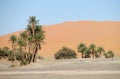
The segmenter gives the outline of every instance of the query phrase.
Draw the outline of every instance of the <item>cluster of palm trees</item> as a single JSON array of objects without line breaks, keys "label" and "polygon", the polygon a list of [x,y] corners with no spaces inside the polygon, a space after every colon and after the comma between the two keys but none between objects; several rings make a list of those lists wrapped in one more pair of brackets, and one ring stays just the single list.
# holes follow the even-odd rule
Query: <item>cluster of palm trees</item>
[{"label": "cluster of palm trees", "polygon": [[77,48],[78,52],[80,52],[83,59],[84,58],[90,58],[92,55],[93,58],[97,58],[102,56],[103,54],[105,57],[106,58],[110,58],[114,56],[113,50],[112,52],[111,50],[107,52],[106,53],[103,47],[98,47],[94,44],[91,44],[88,48],[85,44],[81,43],[80,43]]},{"label": "cluster of palm trees", "polygon": [[[14,58],[15,59],[13,60],[18,59],[22,61],[23,61],[23,57],[24,59],[27,63],[35,62],[36,60],[36,58],[38,50],[42,49],[41,48],[41,43],[43,43],[45,38],[45,32],[42,26],[38,24],[39,20],[38,19],[37,21],[35,16],[31,16],[28,21],[28,24],[26,30],[19,35],[19,37],[18,37],[14,35],[11,36],[9,41],[11,42],[12,52]],[[18,52],[22,54],[23,56],[21,57],[17,55],[18,53]]]}]

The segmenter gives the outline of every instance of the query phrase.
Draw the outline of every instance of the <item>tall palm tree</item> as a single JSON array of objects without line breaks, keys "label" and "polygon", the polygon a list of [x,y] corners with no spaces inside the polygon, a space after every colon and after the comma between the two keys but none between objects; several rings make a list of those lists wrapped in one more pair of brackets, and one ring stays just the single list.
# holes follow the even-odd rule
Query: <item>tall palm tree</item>
[{"label": "tall palm tree", "polygon": [[15,61],[16,61],[15,50],[14,52],[15,48],[15,43],[17,40],[17,36],[13,35],[10,37],[10,41],[12,42],[12,53],[11,51],[12,55],[12,59],[11,57],[12,64],[14,60]]},{"label": "tall palm tree", "polygon": [[37,25],[35,31],[34,41],[35,45],[35,52],[33,58],[33,62],[35,62],[36,57],[38,50],[41,50],[41,43],[43,43],[45,38],[45,33],[44,35],[45,32],[42,27],[42,26]]},{"label": "tall palm tree", "polygon": [[12,50],[14,50],[14,45],[17,39],[18,38],[14,35],[13,34],[10,38],[10,40],[12,43]]},{"label": "tall palm tree", "polygon": [[104,48],[100,47],[98,47],[97,49],[97,53],[98,51],[101,57],[101,54],[105,51]]},{"label": "tall palm tree", "polygon": [[31,16],[28,21],[29,21],[27,29],[27,33],[30,38],[32,38],[33,52],[34,53],[33,58],[33,62],[35,62],[36,56],[39,49],[41,49],[41,44],[45,38],[45,33],[44,35],[45,32],[42,26],[40,25],[38,25],[38,21],[40,20],[36,20],[35,16]]},{"label": "tall palm tree", "polygon": [[83,55],[84,51],[88,48],[84,45],[86,44],[80,43],[77,48],[78,52],[81,52],[82,58],[84,57]]},{"label": "tall palm tree", "polygon": [[95,56],[96,49],[95,51],[96,48],[96,45],[95,44],[91,44],[89,47],[89,50],[91,50],[91,55],[92,53],[94,59]]}]

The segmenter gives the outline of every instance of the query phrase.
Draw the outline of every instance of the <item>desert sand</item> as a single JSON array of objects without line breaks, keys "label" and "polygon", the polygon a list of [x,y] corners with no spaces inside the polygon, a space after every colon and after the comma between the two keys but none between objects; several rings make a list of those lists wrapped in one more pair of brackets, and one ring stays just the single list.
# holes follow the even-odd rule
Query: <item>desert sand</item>
[{"label": "desert sand", "polygon": [[[76,22],[66,22],[58,24],[57,24],[52,25],[44,26],[44,28],[46,32],[46,38],[45,42],[42,46],[42,50],[39,51],[39,54],[44,57],[53,57],[57,50],[58,51],[61,47],[65,46],[75,50],[77,53],[77,47],[81,42],[86,44],[88,46],[92,43],[96,44],[96,46],[101,46],[106,50],[113,50],[116,54],[116,56],[120,55],[120,22],[104,21],[98,21],[100,22],[94,21],[80,21]],[[13,34],[18,35],[22,31],[18,31],[13,33],[5,35],[4,35],[0,37],[0,47],[2,47],[6,46],[11,47],[11,45],[12,44],[8,43],[9,36]],[[78,56],[80,55],[79,53]]]},{"label": "desert sand", "polygon": [[10,65],[11,64],[6,61],[4,62],[2,61],[0,61],[0,79],[32,79],[74,79],[102,79],[100,78],[107,79],[120,79],[120,58],[106,59],[102,58],[96,59],[87,58],[89,59],[80,59],[58,60],[38,60],[38,62],[37,63],[33,63],[29,65],[20,67],[15,67],[13,68],[9,67]]}]

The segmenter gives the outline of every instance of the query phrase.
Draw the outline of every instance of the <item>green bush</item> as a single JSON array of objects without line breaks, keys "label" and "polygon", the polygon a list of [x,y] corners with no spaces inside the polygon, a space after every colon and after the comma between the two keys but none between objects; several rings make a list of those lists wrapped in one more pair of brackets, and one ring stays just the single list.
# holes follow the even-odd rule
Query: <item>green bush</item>
[{"label": "green bush", "polygon": [[55,59],[67,59],[76,58],[76,56],[77,56],[75,51],[69,48],[65,47],[63,47],[63,48],[56,52],[55,55]]},{"label": "green bush", "polygon": [[9,50],[8,53],[8,61],[11,61],[12,62],[12,66],[14,66],[13,62],[15,61],[15,57],[12,50]]},{"label": "green bush", "polygon": [[104,54],[105,58],[113,58],[114,56],[114,55],[113,51],[109,51],[105,53]]},{"label": "green bush", "polygon": [[4,58],[8,57],[8,53],[7,55],[8,50],[5,46],[2,50],[0,47],[0,59],[3,58]]},{"label": "green bush", "polygon": [[21,65],[27,65],[28,63],[28,57],[29,57],[27,52],[17,52],[16,55],[16,60],[20,62]]},{"label": "green bush", "polygon": [[24,60],[20,62],[20,65],[27,65],[29,63],[25,60]]}]

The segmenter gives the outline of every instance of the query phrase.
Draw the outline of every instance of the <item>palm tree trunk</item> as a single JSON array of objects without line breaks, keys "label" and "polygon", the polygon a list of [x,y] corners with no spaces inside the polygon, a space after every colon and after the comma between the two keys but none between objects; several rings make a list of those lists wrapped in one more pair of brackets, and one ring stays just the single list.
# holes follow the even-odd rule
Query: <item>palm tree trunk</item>
[{"label": "palm tree trunk", "polygon": [[32,33],[34,37],[34,35],[35,27],[33,22],[31,29],[32,27],[32,32],[34,33]]},{"label": "palm tree trunk", "polygon": [[36,60],[36,57],[38,49],[36,46],[35,52],[33,56],[33,62],[37,61]]},{"label": "palm tree trunk", "polygon": [[24,60],[22,56],[21,59],[21,65],[24,65]]},{"label": "palm tree trunk", "polygon": [[93,60],[95,56],[94,57],[94,52],[93,55]]},{"label": "palm tree trunk", "polygon": [[28,49],[28,53],[30,53],[30,46]]},{"label": "palm tree trunk", "polygon": [[16,54],[14,50],[15,50],[14,41],[12,44],[12,48],[14,61],[12,61],[15,66],[14,62],[16,62]]},{"label": "palm tree trunk", "polygon": [[93,58],[94,60],[94,48],[92,51]]},{"label": "palm tree trunk", "polygon": [[31,48],[29,44],[28,53],[29,53],[28,60],[28,64],[30,64],[32,60]]},{"label": "palm tree trunk", "polygon": [[30,64],[32,59],[32,54],[30,52],[28,59],[28,64]]},{"label": "palm tree trunk", "polygon": [[12,43],[12,51],[14,47],[14,43]]},{"label": "palm tree trunk", "polygon": [[26,45],[25,47],[25,52],[26,50]]},{"label": "palm tree trunk", "polygon": [[82,59],[83,57],[83,52],[82,54]]},{"label": "palm tree trunk", "polygon": [[101,56],[101,50],[100,52],[100,58]]},{"label": "palm tree trunk", "polygon": [[20,46],[20,53],[22,49],[21,46],[20,44]]}]

